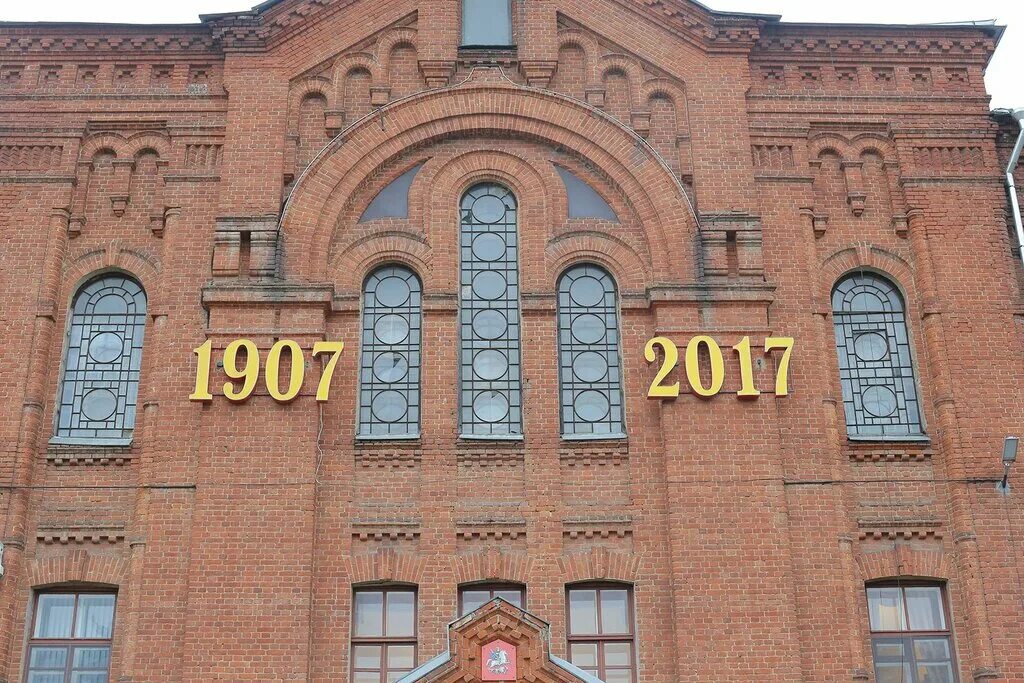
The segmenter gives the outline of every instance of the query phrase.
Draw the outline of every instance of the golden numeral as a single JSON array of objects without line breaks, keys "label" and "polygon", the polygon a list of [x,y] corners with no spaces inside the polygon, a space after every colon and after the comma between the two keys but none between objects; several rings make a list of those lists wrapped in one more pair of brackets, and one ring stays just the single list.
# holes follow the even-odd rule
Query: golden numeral
[{"label": "golden numeral", "polygon": [[195,388],[193,393],[189,396],[189,400],[193,401],[208,402],[213,400],[213,396],[210,392],[209,388],[211,368],[212,344],[212,340],[208,340],[192,351],[198,358],[197,364]]},{"label": "golden numeral", "polygon": [[678,364],[679,356],[678,349],[675,343],[664,337],[657,337],[648,342],[645,349],[645,357],[648,363],[654,363],[657,359],[656,348],[661,348],[664,354],[664,359],[660,369],[649,389],[648,397],[655,399],[677,398],[680,393],[680,385],[678,381],[671,385],[663,384],[666,378]]},{"label": "golden numeral", "polygon": [[[702,335],[693,338],[687,346],[686,353],[686,373],[690,386],[697,395],[704,398],[710,398],[720,393],[724,382],[724,358],[719,346],[712,337]],[[704,387],[701,380],[699,365],[699,350],[701,345],[707,345],[711,362],[711,383],[709,387]]]},{"label": "golden numeral", "polygon": [[765,351],[768,352],[778,349],[784,349],[784,354],[779,362],[778,367],[775,392],[777,396],[789,396],[789,387],[788,383],[790,362],[795,344],[795,339],[791,337],[772,337],[765,340]]},{"label": "golden numeral", "polygon": [[[302,350],[295,341],[281,340],[273,345],[267,359],[264,377],[267,389],[271,397],[277,402],[286,403],[295,399],[300,393],[304,378],[304,359]],[[281,357],[286,348],[290,353],[291,366],[288,388],[286,392],[280,392],[280,367]]]},{"label": "golden numeral", "polygon": [[[232,341],[226,348],[223,361],[225,374],[232,380],[243,380],[242,388],[236,391],[235,384],[231,381],[225,383],[223,387],[225,396],[229,401],[238,402],[246,400],[252,395],[257,383],[260,363],[259,352],[254,342],[246,339]],[[240,349],[246,349],[246,360],[244,369],[239,370],[237,366],[237,357]]]},{"label": "golden numeral", "polygon": [[760,391],[756,389],[754,379],[750,337],[743,338],[733,349],[739,356],[741,379],[741,388],[737,394],[738,398],[745,398],[747,399],[760,397]]},{"label": "golden numeral", "polygon": [[322,354],[330,354],[330,357],[324,367],[318,387],[316,398],[318,402],[328,402],[332,378],[345,346],[344,342],[327,342],[323,341],[314,343],[313,356],[315,357]]}]

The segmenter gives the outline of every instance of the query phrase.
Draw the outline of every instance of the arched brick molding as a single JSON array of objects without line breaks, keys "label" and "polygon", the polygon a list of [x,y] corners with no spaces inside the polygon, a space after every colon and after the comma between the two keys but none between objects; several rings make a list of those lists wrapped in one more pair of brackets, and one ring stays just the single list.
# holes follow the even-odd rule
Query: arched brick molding
[{"label": "arched brick molding", "polygon": [[129,570],[129,559],[95,555],[83,550],[77,550],[65,555],[44,559],[34,559],[29,564],[27,576],[29,585],[34,588],[39,588],[53,585],[77,583],[86,583],[119,586],[125,583]]},{"label": "arched brick molding", "polygon": [[562,571],[562,582],[566,584],[588,581],[609,580],[634,583],[639,573],[640,560],[637,556],[600,547],[596,547],[587,551],[560,557],[559,564]]},{"label": "arched brick molding", "polygon": [[332,80],[335,91],[340,95],[344,87],[344,81],[351,72],[359,70],[368,71],[371,75],[372,82],[376,83],[379,79],[380,66],[375,55],[364,52],[359,52],[344,57],[336,61],[332,68]]},{"label": "arched brick molding", "polygon": [[839,280],[849,273],[861,270],[874,271],[892,281],[903,294],[908,312],[916,299],[916,292],[913,269],[908,261],[890,250],[865,242],[861,242],[838,249],[822,260],[819,272],[819,285],[816,297],[821,310],[831,310],[832,289]]},{"label": "arched brick molding", "polygon": [[527,554],[505,551],[495,548],[468,555],[456,555],[451,557],[452,571],[457,584],[487,581],[504,581],[525,584],[529,583],[532,560]]},{"label": "arched brick molding", "polygon": [[394,49],[406,45],[418,51],[417,38],[417,29],[410,27],[399,27],[387,31],[382,35],[375,48],[376,60],[379,65],[376,75],[375,85],[384,86],[391,84],[384,82],[388,77],[391,57]]},{"label": "arched brick molding", "polygon": [[431,249],[419,234],[396,227],[385,227],[350,244],[333,259],[331,265],[331,279],[335,284],[339,294],[361,294],[364,279],[375,269],[386,263],[400,263],[409,267],[419,276],[425,288],[430,288],[431,260]]},{"label": "arched brick molding", "polygon": [[[391,104],[377,114],[362,119],[340,134],[299,180],[280,221],[287,277],[302,280],[321,280],[325,276],[329,247],[338,217],[343,213],[348,198],[366,178],[398,155],[438,140],[484,134],[524,136],[566,149],[603,171],[621,195],[629,197],[651,250],[655,282],[688,282],[697,278],[694,259],[697,231],[684,192],[672,171],[625,126],[576,101],[553,92],[541,91],[483,77],[462,86],[427,91]],[[348,149],[373,149],[373,153],[356,157]]]},{"label": "arched brick molding", "polygon": [[144,131],[130,136],[125,142],[123,148],[123,154],[118,155],[127,158],[134,158],[147,150],[151,150],[157,153],[160,159],[166,160],[169,159],[171,153],[170,142],[168,136],[164,134],[151,131]]},{"label": "arched brick molding", "polygon": [[897,543],[883,550],[874,550],[858,554],[856,561],[860,580],[865,583],[896,578],[926,578],[946,581],[950,579],[950,569],[946,553],[941,549],[923,549],[903,543]]},{"label": "arched brick molding", "polygon": [[380,583],[393,582],[415,584],[421,584],[427,562],[421,555],[397,551],[392,548],[382,548],[372,553],[356,555],[349,560],[350,582],[354,585],[369,583]]},{"label": "arched brick molding", "polygon": [[643,291],[650,277],[649,264],[609,228],[595,223],[587,227],[562,234],[550,241],[547,250],[551,288],[554,288],[558,277],[573,264],[580,262],[592,262],[606,268],[616,281],[620,292],[627,291]]},{"label": "arched brick molding", "polygon": [[558,48],[559,54],[564,48],[574,47],[578,48],[583,52],[585,60],[585,75],[586,79],[585,88],[593,86],[598,80],[598,66],[600,62],[600,49],[595,39],[586,33],[578,29],[562,29],[558,35]]},{"label": "arched brick molding", "polygon": [[322,96],[326,100],[328,109],[334,107],[337,101],[331,81],[322,77],[315,77],[303,81],[293,86],[289,98],[289,130],[294,132],[298,124],[299,109],[303,101],[310,96]]},{"label": "arched brick molding", "polygon": [[158,311],[163,310],[162,300],[163,296],[159,285],[160,267],[155,257],[142,250],[126,246],[114,240],[104,248],[94,248],[79,254],[70,253],[62,275],[63,301],[68,302],[81,285],[87,280],[106,271],[122,271],[138,280],[146,293],[149,315],[156,315]]}]

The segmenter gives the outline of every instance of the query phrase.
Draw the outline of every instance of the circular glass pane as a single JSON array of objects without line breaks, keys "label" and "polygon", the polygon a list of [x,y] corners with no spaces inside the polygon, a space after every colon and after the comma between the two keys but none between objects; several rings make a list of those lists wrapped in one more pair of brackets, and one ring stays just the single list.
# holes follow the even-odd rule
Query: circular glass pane
[{"label": "circular glass pane", "polygon": [[601,420],[607,416],[610,409],[609,401],[605,395],[596,391],[585,391],[577,396],[574,403],[574,408],[577,415],[583,420],[590,422],[596,422]]},{"label": "circular glass pane", "polygon": [[476,237],[472,243],[472,251],[474,256],[481,260],[491,262],[499,260],[505,255],[507,248],[505,241],[497,234],[489,233],[485,233]]},{"label": "circular glass pane", "polygon": [[93,312],[97,314],[126,314],[128,310],[126,301],[123,297],[116,295],[105,295],[98,300],[95,304]]},{"label": "circular glass pane", "polygon": [[603,321],[597,316],[590,314],[586,314],[577,317],[572,321],[571,329],[573,337],[578,341],[585,344],[591,344],[599,342],[605,337],[606,331]]},{"label": "circular glass pane", "polygon": [[378,303],[384,306],[391,307],[396,307],[404,304],[408,301],[411,291],[407,282],[400,278],[392,276],[385,278],[379,282],[375,290],[375,296]]},{"label": "circular glass pane", "polygon": [[508,361],[504,354],[495,350],[487,350],[477,353],[473,361],[473,369],[475,373],[480,379],[488,381],[493,381],[505,376],[508,370]]},{"label": "circular glass pane", "polygon": [[477,314],[473,319],[472,325],[474,333],[482,339],[489,340],[498,339],[504,335],[508,327],[507,319],[501,312],[494,310],[484,310]]},{"label": "circular glass pane", "polygon": [[400,381],[407,375],[409,367],[406,358],[401,354],[389,352],[378,355],[374,361],[373,366],[373,372],[375,377],[382,382],[388,383],[392,383]]},{"label": "circular glass pane", "polygon": [[854,349],[858,358],[863,361],[872,362],[881,360],[887,356],[889,351],[888,343],[885,337],[878,333],[874,332],[869,332],[859,335],[854,342]]},{"label": "circular glass pane", "polygon": [[897,399],[895,394],[891,389],[881,386],[872,386],[865,390],[862,395],[862,403],[865,411],[872,416],[881,418],[893,415],[897,409]]},{"label": "circular glass pane", "polygon": [[82,400],[81,409],[82,413],[88,420],[97,421],[104,421],[111,417],[115,412],[117,405],[117,400],[115,395],[110,390],[104,389],[95,389],[85,394]]},{"label": "circular glass pane", "polygon": [[508,400],[502,392],[494,391],[486,391],[478,393],[474,400],[473,409],[475,416],[482,421],[490,423],[495,423],[499,422],[505,418],[509,411],[509,405]]},{"label": "circular glass pane", "polygon": [[603,301],[605,293],[604,287],[598,279],[589,276],[580,278],[574,281],[570,287],[570,295],[573,301],[578,305],[588,307],[596,305]]},{"label": "circular glass pane", "polygon": [[374,325],[374,333],[378,340],[385,344],[397,344],[406,340],[409,334],[409,325],[406,319],[398,315],[391,314],[380,317]]},{"label": "circular glass pane", "polygon": [[475,294],[479,297],[486,300],[495,300],[499,298],[506,292],[507,284],[504,276],[500,273],[492,271],[486,271],[478,274],[473,278],[472,287]]},{"label": "circular glass pane", "polygon": [[407,408],[407,403],[405,397],[397,391],[386,391],[377,395],[372,402],[372,411],[375,417],[383,422],[392,423],[398,421],[406,414]]},{"label": "circular glass pane", "polygon": [[124,348],[122,338],[118,335],[111,332],[102,332],[91,339],[88,348],[88,353],[91,359],[99,363],[111,363],[121,357]]},{"label": "circular glass pane", "polygon": [[576,377],[581,381],[591,383],[599,381],[605,378],[607,374],[608,367],[606,359],[601,354],[594,352],[585,352],[576,356],[573,362],[573,371]]},{"label": "circular glass pane", "polygon": [[476,221],[486,224],[492,224],[497,222],[505,216],[506,211],[506,207],[503,201],[498,197],[491,195],[485,195],[475,200],[472,206],[472,214]]}]

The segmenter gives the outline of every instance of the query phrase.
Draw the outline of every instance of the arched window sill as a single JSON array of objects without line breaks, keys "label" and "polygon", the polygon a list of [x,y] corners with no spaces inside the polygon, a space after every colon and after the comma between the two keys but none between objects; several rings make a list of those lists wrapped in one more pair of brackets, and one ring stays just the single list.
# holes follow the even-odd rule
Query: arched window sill
[{"label": "arched window sill", "polygon": [[99,447],[130,447],[133,443],[133,438],[97,438],[75,437],[59,437],[55,436],[50,438],[49,445],[60,446]]}]

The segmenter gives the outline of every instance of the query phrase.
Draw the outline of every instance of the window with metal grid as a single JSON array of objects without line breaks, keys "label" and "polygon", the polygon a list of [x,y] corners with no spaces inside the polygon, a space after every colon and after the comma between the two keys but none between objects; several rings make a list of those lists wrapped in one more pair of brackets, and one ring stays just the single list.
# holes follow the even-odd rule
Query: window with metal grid
[{"label": "window with metal grid", "polygon": [[511,191],[501,185],[486,183],[470,188],[461,201],[460,346],[460,430],[463,438],[522,438],[522,411],[517,214],[517,202]]},{"label": "window with metal grid", "polygon": [[366,281],[363,296],[362,341],[360,369],[359,439],[415,438],[420,434],[421,317],[422,289],[420,281],[412,271],[402,266],[387,266],[374,272]]},{"label": "window with metal grid", "polygon": [[146,295],[134,279],[121,274],[107,274],[88,281],[75,295],[70,312],[62,376],[55,417],[55,443],[93,443],[117,445],[130,443],[136,417],[146,312]]},{"label": "window with metal grid", "polygon": [[868,272],[858,272],[843,278],[833,290],[833,310],[835,334],[847,429],[850,438],[905,438],[922,437],[924,433],[911,348],[903,299],[895,285],[880,275]]},{"label": "window with metal grid", "polygon": [[616,286],[612,277],[602,268],[592,265],[578,265],[565,272],[558,282],[558,332],[562,433],[565,438],[620,438],[625,436]]}]

